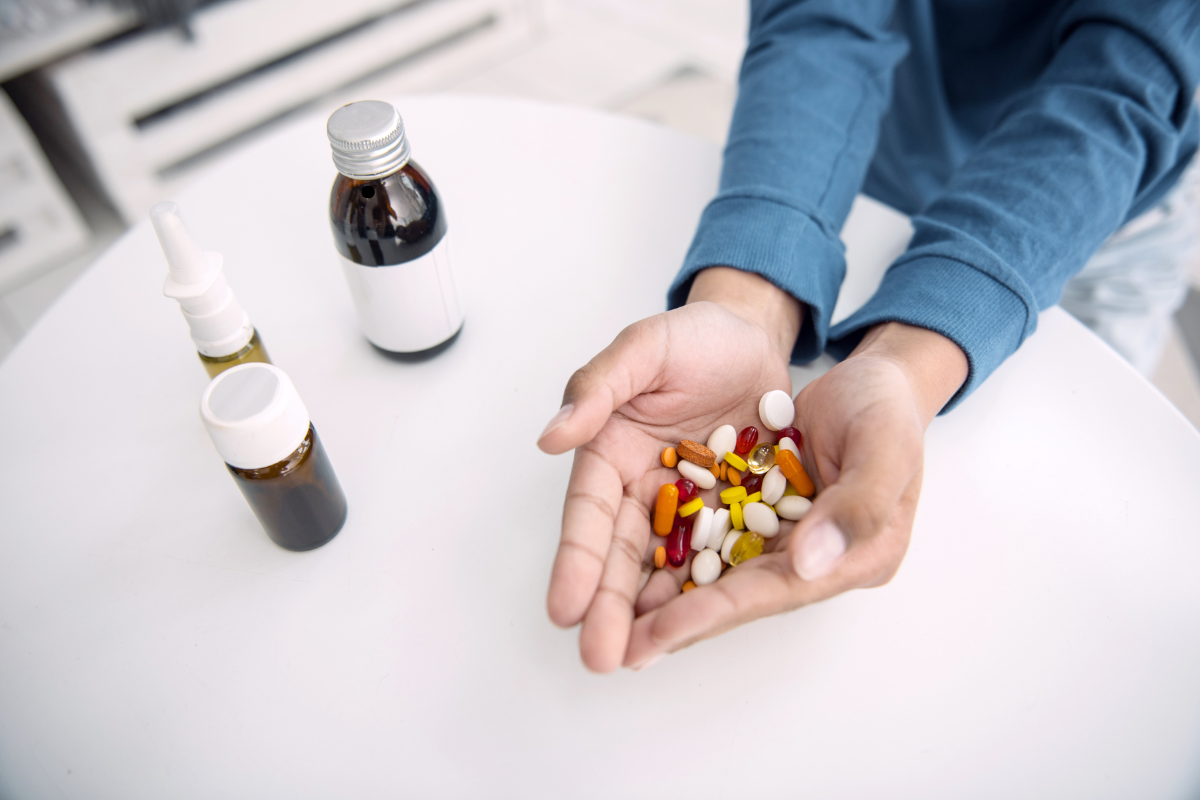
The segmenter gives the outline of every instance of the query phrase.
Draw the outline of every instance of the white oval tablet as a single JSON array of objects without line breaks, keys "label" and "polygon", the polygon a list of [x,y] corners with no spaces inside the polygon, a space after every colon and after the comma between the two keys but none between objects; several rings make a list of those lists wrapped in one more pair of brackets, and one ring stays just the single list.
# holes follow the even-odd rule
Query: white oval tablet
[{"label": "white oval tablet", "polygon": [[713,583],[720,577],[722,569],[720,556],[713,550],[707,549],[693,557],[691,568],[691,579],[698,587]]},{"label": "white oval tablet", "polygon": [[744,521],[747,529],[761,535],[765,538],[772,538],[779,533],[779,519],[773,511],[761,502],[754,502],[746,505],[742,510]]},{"label": "white oval tablet", "polygon": [[775,466],[765,474],[761,486],[762,498],[763,502],[773,506],[782,498],[787,486],[787,481],[779,466]]},{"label": "white oval tablet", "polygon": [[733,426],[727,424],[719,427],[709,436],[706,446],[715,453],[716,464],[720,464],[727,452],[735,448],[737,437],[737,432]]},{"label": "white oval tablet", "polygon": [[767,393],[761,398],[759,406],[759,417],[766,427],[772,431],[777,431],[792,424],[795,417],[795,407],[789,394],[781,390],[774,390]]},{"label": "white oval tablet", "polygon": [[691,480],[701,489],[710,489],[714,487],[716,482],[715,476],[707,469],[699,466],[687,460],[680,459],[677,465],[677,469],[682,476]]},{"label": "white oval tablet", "polygon": [[729,509],[725,508],[720,508],[715,511],[710,531],[706,545],[707,548],[718,551],[722,548],[725,536],[732,528],[732,522]]},{"label": "white oval tablet", "polygon": [[725,537],[721,549],[720,557],[723,562],[729,563],[730,559],[730,554],[733,546],[745,531],[731,530]]},{"label": "white oval tablet", "polygon": [[701,551],[705,548],[709,538],[714,516],[714,510],[706,506],[697,511],[691,539],[691,548],[696,551]]},{"label": "white oval tablet", "polygon": [[775,509],[778,516],[784,519],[795,521],[802,519],[812,506],[812,502],[806,498],[796,495],[789,495],[781,498],[775,505]]}]

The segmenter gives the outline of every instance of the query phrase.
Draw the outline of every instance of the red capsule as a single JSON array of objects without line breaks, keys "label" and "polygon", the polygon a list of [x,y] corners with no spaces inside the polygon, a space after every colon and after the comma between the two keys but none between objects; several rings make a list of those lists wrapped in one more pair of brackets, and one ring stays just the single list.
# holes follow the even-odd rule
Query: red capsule
[{"label": "red capsule", "polygon": [[689,479],[683,478],[675,482],[675,486],[678,488],[679,496],[679,505],[682,505],[697,496],[697,488],[695,483]]},{"label": "red capsule", "polygon": [[799,430],[794,427],[787,427],[778,431],[778,438],[781,439],[785,437],[791,438],[798,448],[803,447],[803,437]]},{"label": "red capsule", "polygon": [[747,495],[760,491],[765,474],[760,474],[748,473],[742,480],[741,486],[746,489]]},{"label": "red capsule", "polygon": [[759,434],[757,428],[753,426],[748,426],[741,431],[738,435],[735,449],[737,454],[744,455],[750,452],[753,447],[757,443]]},{"label": "red capsule", "polygon": [[665,544],[668,563],[674,567],[680,567],[684,564],[691,545],[691,537],[694,520],[696,515],[684,518],[677,518]]}]

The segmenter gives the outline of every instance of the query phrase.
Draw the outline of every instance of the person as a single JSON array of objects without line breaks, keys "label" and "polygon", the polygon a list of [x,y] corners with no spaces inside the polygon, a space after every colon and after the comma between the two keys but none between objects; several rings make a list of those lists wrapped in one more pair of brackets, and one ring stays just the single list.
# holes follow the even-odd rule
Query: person
[{"label": "person", "polygon": [[[633,324],[568,380],[561,407],[538,440],[545,453],[575,452],[548,594],[549,616],[559,626],[579,625],[584,665],[595,671],[647,666],[665,654],[745,622],[891,580],[906,553],[921,487],[925,430],[935,416],[956,406],[1035,330],[1039,311],[1055,303],[1068,280],[1115,230],[1158,204],[1188,166],[1200,139],[1194,96],[1200,76],[1200,5],[1191,0],[901,0],[893,2],[751,0],[749,37],[717,195],[705,209],[681,270],[668,292],[668,311]],[[768,389],[791,389],[786,365],[812,359],[827,350],[844,360],[794,398],[803,462],[819,491],[804,520],[768,542],[767,551],[694,592],[680,593],[685,570],[652,570],[650,508],[659,485],[674,476],[659,464],[660,450],[685,438],[704,440],[719,424],[757,425],[757,401]],[[859,190],[912,216],[914,236],[868,303],[835,326],[829,322],[846,266],[838,233]]]}]

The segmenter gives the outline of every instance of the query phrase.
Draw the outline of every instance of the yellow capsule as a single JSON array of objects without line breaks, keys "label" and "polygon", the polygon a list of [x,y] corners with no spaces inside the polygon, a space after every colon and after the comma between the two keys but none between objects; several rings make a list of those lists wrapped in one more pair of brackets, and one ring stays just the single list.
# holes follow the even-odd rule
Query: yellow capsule
[{"label": "yellow capsule", "polygon": [[736,502],[730,504],[730,517],[734,528],[738,530],[744,530],[744,523],[741,505]]},{"label": "yellow capsule", "polygon": [[761,491],[756,491],[756,492],[748,496],[740,503],[744,506],[754,502],[760,502],[762,497]]},{"label": "yellow capsule", "polygon": [[750,471],[755,474],[764,474],[774,466],[776,461],[773,445],[766,443],[761,443],[752,449],[746,460],[747,465]]},{"label": "yellow capsule", "polygon": [[789,482],[786,486],[783,496],[799,496],[799,494],[793,486]]},{"label": "yellow capsule", "polygon": [[763,551],[765,540],[759,533],[747,532],[737,539],[730,551],[730,565],[734,566],[761,555]]},{"label": "yellow capsule", "polygon": [[773,450],[773,452],[777,455],[779,448],[779,446],[778,445],[774,445]]},{"label": "yellow capsule", "polygon": [[687,517],[704,507],[703,500],[699,497],[697,497],[679,507],[677,512],[680,517]]},{"label": "yellow capsule", "polygon": [[720,498],[723,503],[728,504],[738,502],[745,498],[747,494],[746,489],[740,486],[734,486],[720,492]]}]

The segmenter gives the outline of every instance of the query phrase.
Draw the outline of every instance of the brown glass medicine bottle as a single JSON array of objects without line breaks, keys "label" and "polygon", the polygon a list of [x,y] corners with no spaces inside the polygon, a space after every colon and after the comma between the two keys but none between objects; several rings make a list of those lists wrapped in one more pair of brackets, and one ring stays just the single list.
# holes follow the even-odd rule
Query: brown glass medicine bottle
[{"label": "brown glass medicine bottle", "polygon": [[347,516],[347,503],[326,451],[304,405],[287,375],[272,365],[253,363],[232,368],[214,379],[201,399],[201,416],[212,439],[241,492],[271,539],[280,546],[293,551],[311,550],[328,542],[342,529]]},{"label": "brown glass medicine bottle", "polygon": [[336,250],[365,335],[375,345],[394,354],[425,355],[436,353],[454,341],[464,322],[450,260],[448,229],[443,203],[429,175],[411,159],[402,119],[392,105],[378,101],[361,101],[341,107],[328,119],[327,132],[339,173],[333,183],[330,198],[330,222]]}]

